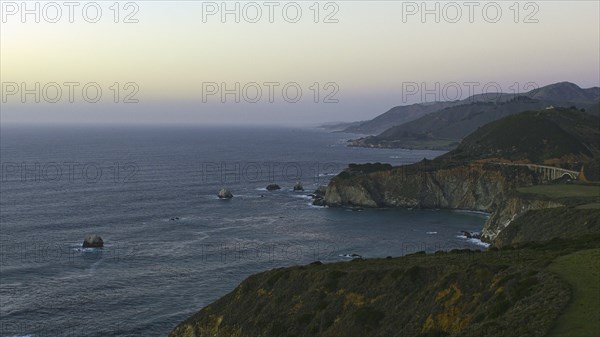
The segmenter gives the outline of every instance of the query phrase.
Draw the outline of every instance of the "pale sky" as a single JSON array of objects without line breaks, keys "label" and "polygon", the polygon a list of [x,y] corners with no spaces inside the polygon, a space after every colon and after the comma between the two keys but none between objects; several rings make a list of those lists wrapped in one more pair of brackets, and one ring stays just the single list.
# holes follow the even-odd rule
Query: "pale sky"
[{"label": "pale sky", "polygon": [[[407,85],[425,83],[426,88],[452,88],[447,92],[430,93],[425,100],[468,97],[469,88],[465,83],[475,82],[474,93],[481,93],[486,84],[497,84],[505,93],[562,81],[571,81],[585,88],[600,85],[600,1],[516,1],[477,2],[470,8],[463,2],[427,2],[427,8],[420,7],[422,2],[392,1],[277,2],[228,2],[224,9],[220,2],[164,1],[142,1],[120,2],[117,10],[113,1],[77,2],[78,6],[68,7],[63,3],[29,2],[25,17],[20,2],[2,1],[0,68],[2,87],[1,123],[154,123],[213,124],[308,124],[332,121],[348,121],[369,119],[395,106],[423,101],[421,94],[406,95]],[[97,86],[103,91],[95,104],[84,99],[94,98]],[[40,103],[35,102],[35,94],[20,95],[26,89],[39,93]],[[226,8],[232,10],[223,23],[221,15]],[[222,103],[221,93],[228,88],[230,92]],[[69,102],[69,90],[73,90],[73,103]],[[461,95],[455,92],[457,84],[463,91]],[[424,18],[420,15],[427,9],[431,11]],[[89,95],[81,93],[85,85]],[[299,87],[303,95],[295,97]]]}]

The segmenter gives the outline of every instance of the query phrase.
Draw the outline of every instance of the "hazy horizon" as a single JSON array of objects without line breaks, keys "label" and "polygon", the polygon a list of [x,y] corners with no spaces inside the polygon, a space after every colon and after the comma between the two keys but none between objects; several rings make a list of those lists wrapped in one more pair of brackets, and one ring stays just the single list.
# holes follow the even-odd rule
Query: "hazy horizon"
[{"label": "hazy horizon", "polygon": [[[96,5],[87,7],[91,2],[80,2],[70,14],[67,7],[57,8],[50,2],[32,2],[26,10],[37,12],[24,15],[19,2],[2,1],[1,51],[2,105],[0,117],[3,124],[125,124],[272,125],[307,126],[330,122],[348,122],[371,119],[395,106],[431,101],[459,99],[486,92],[525,92],[532,88],[567,81],[585,88],[600,86],[600,31],[588,29],[590,22],[599,22],[600,3],[590,1],[554,1],[518,2],[518,8],[507,2],[477,2],[472,9],[462,3],[453,8],[442,2],[427,2],[429,7],[421,8],[421,2],[347,1],[320,3],[317,9],[312,2],[276,2],[272,8],[261,3],[230,2],[229,7],[221,8],[221,2],[181,2],[173,3],[149,1],[122,3],[118,9],[105,2],[96,3],[102,15],[95,15]],[[90,96],[100,87],[102,94],[95,103],[86,102],[81,89],[91,84]],[[39,98],[33,93],[20,95],[27,90],[37,91]],[[73,90],[73,102],[68,101],[69,90]],[[416,92],[408,90],[424,83]]]}]

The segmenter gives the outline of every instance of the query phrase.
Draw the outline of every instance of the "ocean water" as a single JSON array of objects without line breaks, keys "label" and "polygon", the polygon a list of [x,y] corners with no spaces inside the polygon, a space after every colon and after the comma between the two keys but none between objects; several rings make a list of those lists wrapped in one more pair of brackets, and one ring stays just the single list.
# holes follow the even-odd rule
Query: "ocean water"
[{"label": "ocean water", "polygon": [[[483,248],[480,243],[460,237],[460,230],[480,230],[486,218],[483,214],[442,210],[373,210],[355,211],[311,206],[308,194],[350,163],[383,162],[403,164],[437,156],[442,152],[351,148],[345,147],[345,140],[352,136],[309,129],[260,128],[123,127],[2,127],[0,134],[1,179],[0,188],[0,336],[165,336],[180,322],[206,305],[233,290],[238,283],[251,274],[272,268],[321,261],[349,261],[348,254],[359,254],[365,257],[397,256],[417,251],[462,248]],[[99,234],[105,241],[104,249],[82,249],[81,244],[86,234]],[[219,200],[215,195],[221,187],[228,187],[235,196],[232,200]],[[293,193],[292,186],[300,180],[307,191]],[[283,189],[267,193],[265,186],[277,182]]]}]

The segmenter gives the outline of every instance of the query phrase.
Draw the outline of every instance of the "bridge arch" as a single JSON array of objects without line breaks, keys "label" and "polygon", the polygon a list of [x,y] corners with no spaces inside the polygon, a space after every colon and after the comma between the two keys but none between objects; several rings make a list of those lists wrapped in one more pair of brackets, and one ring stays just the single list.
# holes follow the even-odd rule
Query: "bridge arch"
[{"label": "bridge arch", "polygon": [[574,174],[570,172],[561,172],[560,179],[567,178],[568,178],[572,180],[576,180],[578,177]]}]

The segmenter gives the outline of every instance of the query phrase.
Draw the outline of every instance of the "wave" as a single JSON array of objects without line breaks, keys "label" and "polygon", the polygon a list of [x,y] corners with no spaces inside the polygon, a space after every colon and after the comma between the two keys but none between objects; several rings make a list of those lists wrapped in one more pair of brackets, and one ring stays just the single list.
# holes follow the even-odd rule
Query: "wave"
[{"label": "wave", "polygon": [[466,236],[462,235],[458,235],[455,237],[459,238],[464,239],[468,242],[473,244],[487,248],[491,245],[490,244],[485,242],[481,241],[481,239],[471,238],[467,238]]},{"label": "wave", "polygon": [[479,239],[471,238],[466,240],[469,242],[480,246],[486,247],[486,248],[490,246],[490,244],[482,241]]},{"label": "wave", "polygon": [[326,206],[321,206],[315,205],[311,202],[307,203],[307,205],[311,208],[322,209],[329,208],[329,206],[325,205]]},{"label": "wave", "polygon": [[354,253],[352,254],[340,254],[337,256],[344,258],[348,258],[353,259],[358,258],[362,259],[363,257],[361,255]]},{"label": "wave", "polygon": [[307,199],[312,199],[312,196],[305,194],[292,194],[292,196],[296,198]]}]

